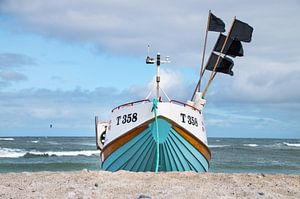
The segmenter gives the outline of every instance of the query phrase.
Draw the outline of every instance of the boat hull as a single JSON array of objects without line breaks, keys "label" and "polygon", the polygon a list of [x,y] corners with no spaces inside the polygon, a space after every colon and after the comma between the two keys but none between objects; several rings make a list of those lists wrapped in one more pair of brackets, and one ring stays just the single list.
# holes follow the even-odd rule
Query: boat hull
[{"label": "boat hull", "polygon": [[208,148],[205,128],[203,118],[201,111],[189,105],[176,101],[163,102],[153,103],[148,100],[143,100],[138,102],[128,103],[113,109],[110,122],[108,122],[104,145],[101,149],[101,164],[103,170],[112,171],[124,170],[140,172],[153,171],[189,171],[204,172],[208,170],[211,154]]},{"label": "boat hull", "polygon": [[103,156],[102,169],[109,171],[125,170],[139,172],[155,171],[156,166],[158,165],[158,171],[187,171],[204,172],[208,171],[210,155],[209,150],[207,146],[187,131],[166,118],[160,116],[155,123],[155,120],[151,120],[129,132],[125,135],[116,140],[106,147],[102,152]]}]

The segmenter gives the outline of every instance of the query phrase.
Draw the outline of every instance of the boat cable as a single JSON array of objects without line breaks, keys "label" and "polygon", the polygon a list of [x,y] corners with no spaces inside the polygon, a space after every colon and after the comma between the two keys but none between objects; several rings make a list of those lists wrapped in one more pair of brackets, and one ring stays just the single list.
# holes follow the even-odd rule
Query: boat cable
[{"label": "boat cable", "polygon": [[151,97],[152,91],[153,90],[151,90],[148,95],[147,95],[145,99],[149,99],[150,95]]},{"label": "boat cable", "polygon": [[159,167],[159,153],[160,155],[159,146],[159,130],[158,126],[157,113],[156,109],[157,109],[158,100],[155,98],[154,97],[153,103],[153,107],[152,109],[154,113],[155,122],[156,130],[156,164],[155,171],[157,174]]},{"label": "boat cable", "polygon": [[171,100],[162,88],[160,86],[160,89],[166,97],[170,103]]}]

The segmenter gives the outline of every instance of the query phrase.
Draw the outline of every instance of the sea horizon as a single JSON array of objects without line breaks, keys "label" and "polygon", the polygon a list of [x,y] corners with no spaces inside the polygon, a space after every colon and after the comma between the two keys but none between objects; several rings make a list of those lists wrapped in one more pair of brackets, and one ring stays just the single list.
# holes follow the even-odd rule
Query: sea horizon
[{"label": "sea horizon", "polygon": [[[95,136],[91,136],[77,135],[53,135],[48,136],[46,135],[30,135],[26,136],[22,135],[14,135],[12,136],[0,136],[0,140],[2,138],[27,138],[46,137],[50,137],[48,138],[54,137],[52,138],[59,137],[82,137],[91,138],[95,138]],[[299,140],[300,138],[292,137],[258,137],[227,137],[211,136],[207,136],[207,139],[217,138],[228,139],[283,139],[281,140],[290,139]]]}]

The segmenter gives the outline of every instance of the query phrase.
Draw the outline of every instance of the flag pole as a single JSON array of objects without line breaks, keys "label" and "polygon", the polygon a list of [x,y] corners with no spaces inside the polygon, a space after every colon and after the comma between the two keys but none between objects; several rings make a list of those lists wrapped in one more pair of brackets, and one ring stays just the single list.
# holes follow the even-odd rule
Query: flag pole
[{"label": "flag pole", "polygon": [[[191,100],[193,100],[196,93],[198,89],[198,86],[200,89],[200,80],[199,80],[195,89],[192,96]],[[204,75],[205,70],[203,70],[200,77]]]},{"label": "flag pole", "polygon": [[235,15],[232,23],[232,24],[228,33],[225,40],[219,55],[217,60],[214,66],[213,70],[211,74],[208,82],[206,86],[202,96],[204,97],[205,96],[210,85],[215,75],[215,71],[217,66],[219,63],[221,57],[221,53],[222,54],[224,50],[229,37],[233,26],[236,19],[236,17]]},{"label": "flag pole", "polygon": [[207,25],[206,30],[205,39],[203,51],[202,55],[202,59],[200,73],[199,85],[198,90],[200,93],[201,83],[202,77],[204,73],[205,69],[203,72],[204,61],[206,49],[207,43],[208,30],[210,22],[211,10],[209,10]]},{"label": "flag pole", "polygon": [[[198,86],[200,86],[200,80],[199,80],[195,89],[193,93],[191,101],[193,100],[197,91]],[[205,72],[205,67],[202,71],[200,78],[201,77],[203,76]],[[212,55],[212,53],[208,59],[209,61],[210,59]]]},{"label": "flag pole", "polygon": [[208,30],[210,22],[211,10],[209,10],[207,24],[205,35],[204,47],[203,48],[202,59],[200,71],[200,78],[197,84],[193,94],[191,100],[193,100],[196,92],[199,91],[200,93],[201,83],[202,77],[204,74],[205,69],[204,71],[203,69],[204,61],[206,49],[207,43]]}]

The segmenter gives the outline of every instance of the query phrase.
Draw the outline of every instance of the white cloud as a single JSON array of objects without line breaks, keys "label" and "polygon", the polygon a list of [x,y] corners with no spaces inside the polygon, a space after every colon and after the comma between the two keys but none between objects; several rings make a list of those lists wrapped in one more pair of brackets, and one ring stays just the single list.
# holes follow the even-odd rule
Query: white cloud
[{"label": "white cloud", "polygon": [[21,131],[24,129],[28,129],[35,131],[45,128],[48,128],[50,123],[54,123],[57,129],[61,128],[67,130],[77,129],[78,130],[93,132],[93,120],[95,115],[99,115],[104,120],[108,119],[110,111],[113,107],[128,101],[129,96],[134,95],[127,91],[120,92],[112,88],[104,88],[100,87],[92,91],[84,90],[78,88],[71,91],[61,91],[59,90],[53,91],[45,89],[29,89],[12,92],[0,92],[0,117],[1,121],[0,130],[0,135],[10,130]]},{"label": "white cloud", "polygon": [[[47,1],[41,0],[13,1],[3,0],[0,4],[1,17],[0,27],[20,33],[29,32],[47,37],[63,40],[67,43],[77,42],[92,43],[97,47],[97,52],[115,56],[121,55],[126,56],[133,55],[139,57],[144,56],[146,45],[150,43],[153,49],[160,51],[162,55],[171,55],[172,65],[177,69],[161,70],[161,86],[171,98],[182,99],[186,100],[192,93],[195,80],[188,80],[178,72],[190,67],[199,68],[208,9],[213,8],[213,13],[224,20],[229,28],[233,15],[253,26],[254,30],[252,42],[244,44],[245,57],[235,59],[235,77],[218,75],[207,95],[208,104],[215,103],[223,105],[235,103],[250,104],[260,103],[266,105],[271,103],[290,104],[299,109],[300,95],[298,85],[300,85],[300,67],[298,33],[300,29],[298,19],[300,18],[299,1],[294,0],[287,2],[277,0],[255,1],[211,1],[207,0],[199,2],[194,0],[184,1],[120,1],[76,0]],[[133,99],[132,95],[138,99],[147,96],[146,88],[142,86],[133,86],[128,89],[120,92],[112,88],[100,88],[93,91],[86,90],[58,91],[28,89],[13,93],[0,93],[0,99],[3,123],[8,126],[13,123],[16,112],[21,114],[17,116],[17,122],[39,123],[36,121],[56,119],[61,120],[61,124],[75,125],[90,117],[91,113],[103,112],[104,116],[114,106]],[[34,64],[34,60],[26,56],[5,53],[0,55],[0,69]],[[246,113],[235,115],[227,112],[221,117],[207,122],[220,125],[229,117],[237,121],[257,121]],[[214,44],[217,34],[209,33],[208,53]],[[262,124],[274,123],[279,124],[267,115],[263,120]],[[0,87],[8,86],[10,82],[0,80]],[[289,109],[285,113],[292,114],[294,109]],[[155,83],[153,78],[150,88]],[[60,79],[53,77],[54,82]],[[280,109],[281,104],[274,107]],[[82,126],[90,124],[83,122]],[[299,119],[299,114],[294,116]]]},{"label": "white cloud", "polygon": [[[183,82],[183,78],[180,73],[176,72],[178,71],[173,71],[165,69],[160,69],[160,87],[166,92],[171,92],[180,87],[182,87],[181,86]],[[156,88],[156,74],[148,84],[148,90],[154,89],[153,90],[153,92]]]},{"label": "white cloud", "polygon": [[[172,66],[186,66],[199,67],[204,33],[206,27],[207,11],[213,7],[213,12],[224,20],[229,28],[233,15],[253,26],[254,30],[252,43],[244,43],[245,57],[235,59],[235,76],[233,81],[225,79],[213,92],[221,97],[230,100],[260,102],[272,101],[283,102],[287,100],[299,101],[299,90],[296,85],[300,85],[299,71],[300,65],[298,39],[297,33],[300,29],[298,25],[299,11],[299,1],[284,2],[280,1],[244,1],[238,3],[234,1],[229,1],[225,3],[206,1],[199,2],[192,0],[183,2],[179,1],[150,1],[132,1],[128,2],[115,0],[111,1],[100,1],[94,0],[88,1],[80,0],[76,1],[64,0],[57,2],[38,0],[30,0],[26,1],[2,1],[0,8],[3,14],[8,14],[14,21],[10,20],[8,25],[5,21],[1,22],[2,26],[14,29],[16,31],[29,31],[49,37],[59,38],[68,42],[91,42],[95,44],[101,53],[143,56],[145,47],[149,43],[163,54],[172,55]],[[209,33],[208,53],[216,38],[217,34]],[[229,87],[224,90],[223,85]],[[211,90],[209,95],[214,95]]]}]

